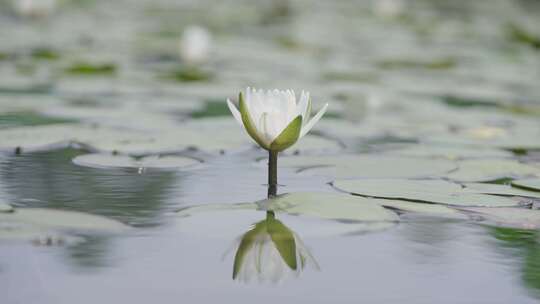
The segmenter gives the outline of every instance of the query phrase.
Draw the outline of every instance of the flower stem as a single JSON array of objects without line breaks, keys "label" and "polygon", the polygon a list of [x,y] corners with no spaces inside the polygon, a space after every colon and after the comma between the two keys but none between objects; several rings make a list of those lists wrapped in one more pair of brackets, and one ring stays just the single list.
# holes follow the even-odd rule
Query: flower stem
[{"label": "flower stem", "polygon": [[268,198],[270,198],[277,195],[277,164],[278,152],[276,151],[269,151],[268,172]]}]

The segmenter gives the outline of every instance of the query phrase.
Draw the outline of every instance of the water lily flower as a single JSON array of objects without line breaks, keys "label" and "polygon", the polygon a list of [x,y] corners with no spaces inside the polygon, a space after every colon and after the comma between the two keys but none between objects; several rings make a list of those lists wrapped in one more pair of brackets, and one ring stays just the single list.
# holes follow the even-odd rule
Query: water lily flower
[{"label": "water lily flower", "polygon": [[312,265],[315,269],[319,269],[318,264],[297,235],[287,227],[280,221],[276,219],[274,213],[269,212],[266,219],[255,224],[253,228],[242,236],[235,256],[233,270],[233,279],[247,283],[256,279],[259,282],[270,282],[275,283],[289,276],[298,276],[303,269],[308,265]]},{"label": "water lily flower", "polygon": [[297,102],[294,91],[290,90],[283,91],[275,90],[270,90],[266,91],[247,88],[244,95],[241,91],[239,95],[239,111],[230,100],[227,100],[230,111],[238,122],[243,125],[249,135],[263,148],[269,151],[275,151],[280,152],[290,147],[299,139],[306,135],[324,114],[329,104],[326,104],[313,118],[309,119],[311,114],[311,101],[309,92],[302,91],[299,101]]},{"label": "water lily flower", "polygon": [[179,49],[181,58],[185,63],[193,65],[199,64],[204,62],[208,59],[211,47],[212,41],[211,35],[208,30],[202,27],[198,26],[188,26],[183,32],[180,42]]},{"label": "water lily flower", "polygon": [[57,0],[14,0],[13,5],[15,12],[21,16],[26,17],[43,17],[52,14],[55,9]]},{"label": "water lily flower", "polygon": [[324,114],[329,104],[326,104],[311,120],[311,101],[309,93],[302,91],[299,101],[297,102],[295,93],[291,90],[281,91],[277,90],[269,90],[267,91],[252,89],[248,87],[245,92],[245,96],[242,92],[239,95],[239,111],[236,107],[229,99],[227,101],[229,109],[239,124],[243,125],[248,134],[263,148],[269,151],[268,174],[268,197],[277,195],[277,159],[278,153],[290,147],[299,139],[306,135]]}]

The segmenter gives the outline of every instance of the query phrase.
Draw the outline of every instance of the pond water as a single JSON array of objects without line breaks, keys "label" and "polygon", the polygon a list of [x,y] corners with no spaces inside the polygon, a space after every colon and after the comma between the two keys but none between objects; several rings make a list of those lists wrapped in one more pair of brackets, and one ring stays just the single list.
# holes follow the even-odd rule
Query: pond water
[{"label": "pond water", "polygon": [[[540,246],[537,232],[524,230],[483,226],[464,220],[404,215],[400,224],[381,231],[334,233],[335,225],[326,221],[277,213],[277,218],[300,236],[319,266],[306,268],[298,277],[291,277],[276,284],[259,282],[243,283],[232,279],[235,241],[255,223],[265,218],[265,211],[249,211],[231,214],[219,213],[197,218],[176,218],[170,214],[179,207],[205,202],[236,202],[264,198],[265,169],[242,165],[244,157],[220,157],[212,162],[212,167],[199,172],[139,174],[135,171],[102,170],[79,167],[70,163],[70,158],[79,153],[72,150],[55,151],[8,157],[2,161],[2,183],[5,193],[15,205],[85,211],[113,217],[139,228],[129,235],[85,237],[84,241],[62,246],[38,246],[30,242],[1,244],[1,272],[4,303],[82,303],[118,301],[136,303],[155,301],[165,303],[181,301],[192,302],[208,302],[232,299],[241,303],[286,301],[326,303],[330,302],[411,303],[535,303],[540,289]],[[321,185],[311,185],[285,172],[279,177],[289,191],[321,191]]]},{"label": "pond water", "polygon": [[[10,42],[0,44],[0,285],[1,303],[209,303],[217,301],[243,303],[536,303],[540,301],[540,34],[540,5],[535,1],[299,1],[258,1],[78,0],[58,1],[54,7],[25,8],[0,0],[0,40]],[[278,157],[278,198],[267,199],[267,153],[256,147],[230,114],[225,102],[247,86],[311,91],[315,111],[328,101],[331,107],[312,132]],[[195,56],[184,48],[195,43]],[[185,37],[189,28],[196,38]]]}]

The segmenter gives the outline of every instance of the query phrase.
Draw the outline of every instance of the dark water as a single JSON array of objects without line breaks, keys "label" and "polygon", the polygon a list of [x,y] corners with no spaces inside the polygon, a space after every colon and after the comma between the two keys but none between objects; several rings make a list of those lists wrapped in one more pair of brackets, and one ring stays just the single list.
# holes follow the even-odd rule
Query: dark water
[{"label": "dark water", "polygon": [[[368,233],[338,235],[327,231],[333,222],[278,214],[278,219],[301,238],[321,269],[308,267],[296,277],[289,277],[277,283],[243,283],[232,279],[235,241],[266,215],[261,211],[243,211],[237,214],[217,213],[180,219],[171,214],[174,210],[190,205],[217,202],[245,202],[265,198],[265,169],[244,161],[247,156],[256,157],[259,152],[220,156],[208,161],[204,168],[183,172],[147,172],[140,174],[135,170],[100,170],[75,166],[69,160],[79,152],[73,149],[3,157],[1,163],[2,199],[20,206],[37,206],[83,211],[108,216],[138,227],[134,233],[118,236],[86,236],[82,242],[61,246],[37,246],[27,242],[0,242],[0,287],[3,303],[211,303],[215,302],[262,303],[537,303],[540,296],[540,240],[537,232],[487,227],[466,221],[402,215],[403,221],[385,230]],[[323,191],[332,189],[320,181],[299,179],[283,169],[280,173],[281,192],[306,190]]]}]

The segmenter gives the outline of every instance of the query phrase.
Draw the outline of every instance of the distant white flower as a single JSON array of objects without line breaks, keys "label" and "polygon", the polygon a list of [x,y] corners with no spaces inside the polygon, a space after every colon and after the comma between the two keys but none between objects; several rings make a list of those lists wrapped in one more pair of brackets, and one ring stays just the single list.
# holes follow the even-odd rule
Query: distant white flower
[{"label": "distant white flower", "polygon": [[198,26],[188,26],[184,31],[181,38],[180,43],[180,55],[182,60],[188,64],[199,64],[204,62],[208,59],[211,47],[212,40],[211,35],[205,28]]},{"label": "distant white flower", "polygon": [[282,151],[293,145],[297,140],[307,134],[315,124],[324,114],[329,104],[326,104],[310,121],[311,111],[311,100],[308,92],[302,91],[299,101],[297,103],[294,91],[290,90],[285,91],[273,90],[264,91],[247,88],[245,92],[245,97],[242,91],[239,96],[239,111],[230,100],[227,100],[229,108],[236,120],[243,125],[248,133],[260,146],[269,151]]},{"label": "distant white flower", "polygon": [[404,13],[406,6],[405,0],[375,0],[373,4],[373,8],[376,15],[380,17],[387,18],[393,18],[398,16]]},{"label": "distant white flower", "polygon": [[47,16],[53,13],[56,7],[57,1],[55,0],[13,0],[13,6],[16,13],[22,16],[27,17],[42,17]]},{"label": "distant white flower", "polygon": [[297,235],[272,215],[266,219],[258,223],[249,231],[243,235],[238,247],[235,257],[233,269],[233,279],[248,283],[255,280],[262,283],[267,282],[276,283],[289,276],[298,276],[303,269],[309,264],[316,269],[319,269],[318,264]]}]

